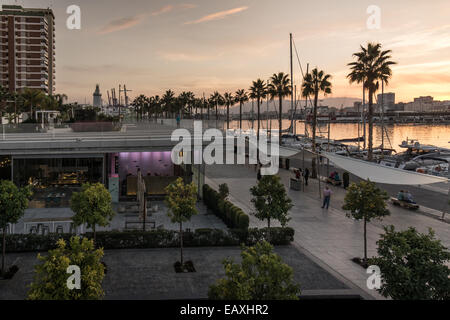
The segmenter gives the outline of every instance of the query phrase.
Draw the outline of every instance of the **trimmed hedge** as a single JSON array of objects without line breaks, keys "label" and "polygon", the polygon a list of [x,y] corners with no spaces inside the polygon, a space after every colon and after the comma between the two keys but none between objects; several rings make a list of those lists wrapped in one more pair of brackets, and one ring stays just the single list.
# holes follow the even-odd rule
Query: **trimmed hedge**
[{"label": "trimmed hedge", "polygon": [[[128,231],[120,232],[116,231],[106,232],[97,232],[96,237],[96,245],[105,249],[153,248],[162,248],[179,247],[179,235],[178,231],[161,229],[163,230],[139,231]],[[203,229],[198,229],[193,232],[183,232],[184,247],[230,246],[235,246],[243,244],[250,246],[267,239],[267,228],[258,229],[252,228],[246,230],[240,229],[233,229],[226,231],[219,229]],[[46,251],[56,248],[56,244],[59,238],[67,240],[74,234],[52,234],[44,235],[26,234],[6,235],[6,252],[23,252]],[[274,245],[288,245],[293,241],[294,233],[294,229],[287,227],[272,227],[270,241]],[[89,238],[93,236],[91,233],[87,233],[82,236]]]},{"label": "trimmed hedge", "polygon": [[244,213],[242,209],[239,208],[227,200],[223,200],[220,196],[219,192],[213,189],[206,184],[203,184],[203,200],[206,206],[230,228],[234,229],[247,230],[249,226],[249,219],[248,215]]}]

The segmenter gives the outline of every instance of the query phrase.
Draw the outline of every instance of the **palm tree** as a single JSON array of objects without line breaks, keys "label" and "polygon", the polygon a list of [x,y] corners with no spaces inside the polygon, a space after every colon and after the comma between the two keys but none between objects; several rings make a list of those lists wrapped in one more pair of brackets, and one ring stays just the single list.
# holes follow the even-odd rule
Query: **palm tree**
[{"label": "palm tree", "polygon": [[249,89],[250,91],[250,98],[256,99],[257,101],[257,151],[258,149],[257,156],[257,161],[259,165],[259,147],[260,125],[260,109],[261,99],[265,98],[267,94],[267,87],[266,83],[262,80],[260,79],[255,80],[252,85]]},{"label": "palm tree", "polygon": [[[313,120],[312,127],[312,150],[314,154],[316,150],[316,138],[317,116],[317,111],[318,97],[321,91],[324,95],[331,94],[331,84],[329,80],[331,79],[331,75],[323,73],[325,72],[316,68],[311,71],[311,72],[306,74],[302,86],[302,93],[303,97],[314,96]],[[313,156],[312,164],[312,168],[311,177],[316,178],[317,174],[315,158]]]},{"label": "palm tree", "polygon": [[194,94],[191,92],[183,92],[178,96],[181,106],[182,104],[182,108],[181,113],[183,114],[187,109],[187,114],[188,112],[191,117],[192,109],[192,105],[194,97]]},{"label": "palm tree", "polygon": [[168,116],[168,115],[173,113],[174,106],[175,100],[175,93],[171,90],[167,90],[164,94],[161,99],[163,109],[166,115],[166,119]]},{"label": "palm tree", "polygon": [[269,93],[272,101],[276,96],[279,100],[279,143],[281,146],[282,126],[282,104],[283,98],[290,95],[292,91],[288,75],[282,72],[277,73],[279,74],[273,74],[270,81],[268,88]]},{"label": "palm tree", "polygon": [[137,121],[140,115],[140,117],[141,121],[142,119],[144,110],[147,108],[148,108],[149,101],[147,97],[144,95],[142,94],[137,97],[134,100],[131,104],[133,106],[134,106],[136,115],[136,119]]},{"label": "palm tree", "polygon": [[218,114],[218,106],[222,106],[224,103],[224,99],[216,90],[210,97],[213,102],[215,107],[216,120],[216,124],[217,126]]},{"label": "palm tree", "polygon": [[242,132],[242,108],[243,104],[249,100],[249,98],[245,90],[243,89],[239,89],[241,90],[237,90],[235,94],[235,101],[240,104],[239,111],[239,127]]},{"label": "palm tree", "polygon": [[347,76],[350,82],[351,83],[363,83],[363,88],[368,90],[368,100],[369,107],[368,118],[369,126],[368,149],[368,159],[370,162],[373,158],[373,97],[379,87],[379,80],[387,84],[389,79],[393,75],[390,66],[396,64],[396,62],[390,61],[391,55],[390,57],[391,50],[387,50],[381,51],[381,43],[368,43],[366,48],[361,45],[361,51],[353,54],[353,56],[357,58],[356,61],[349,63],[351,71]]},{"label": "palm tree", "polygon": [[230,106],[234,105],[235,102],[233,94],[228,92],[224,94],[224,102],[226,106],[227,110],[227,130],[229,130],[229,110]]},{"label": "palm tree", "polygon": [[23,92],[21,94],[24,100],[25,104],[26,105],[30,107],[30,119],[33,119],[33,106],[36,106],[40,104],[44,99],[45,95],[42,91],[38,89],[24,88]]}]

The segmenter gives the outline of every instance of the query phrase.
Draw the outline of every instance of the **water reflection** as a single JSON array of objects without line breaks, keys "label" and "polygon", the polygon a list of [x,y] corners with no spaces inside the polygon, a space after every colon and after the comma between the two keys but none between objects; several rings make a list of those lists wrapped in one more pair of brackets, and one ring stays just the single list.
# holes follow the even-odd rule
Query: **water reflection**
[{"label": "water reflection", "polygon": [[[384,143],[385,147],[391,147],[397,151],[405,151],[398,146],[403,141],[407,139],[415,139],[419,141],[423,144],[429,144],[450,149],[450,124],[438,124],[434,125],[424,124],[393,124],[385,125],[384,136]],[[330,139],[345,139],[358,137],[358,123],[332,123],[330,126]],[[382,130],[380,124],[374,124],[374,147],[381,145],[382,139]],[[278,129],[278,121],[274,119],[270,120],[261,120],[261,128],[265,130],[266,128]],[[318,135],[327,136],[327,123],[319,123],[318,128]],[[296,134],[305,134],[305,127],[303,122],[297,120],[296,125]],[[252,129],[252,121],[246,120],[242,120],[243,129]],[[282,125],[284,129],[290,128],[291,120],[283,120]],[[232,121],[229,128],[239,128],[239,121]],[[359,136],[363,136],[363,128],[361,124],[359,127]],[[258,121],[254,121],[254,128],[256,129]],[[311,126],[307,126],[308,132],[311,132]],[[368,136],[368,125],[366,125],[366,132]]]}]

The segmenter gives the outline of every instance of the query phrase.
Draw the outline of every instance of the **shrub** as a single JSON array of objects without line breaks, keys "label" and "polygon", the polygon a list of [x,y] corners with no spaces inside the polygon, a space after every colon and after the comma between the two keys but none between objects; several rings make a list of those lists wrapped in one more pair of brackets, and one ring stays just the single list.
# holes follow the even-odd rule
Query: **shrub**
[{"label": "shrub", "polygon": [[[206,206],[230,228],[243,228],[248,229],[248,224],[249,218],[241,209],[234,205],[229,201],[224,199],[217,191],[205,184],[203,187],[203,199]],[[247,216],[247,218],[243,218],[242,217],[243,221],[247,221],[247,223],[241,223],[241,215]]]},{"label": "shrub", "polygon": [[[161,229],[162,230],[140,231],[126,231],[122,232],[116,231],[97,232],[96,245],[105,249],[156,248],[167,248],[179,246],[178,231]],[[205,228],[198,229],[193,232],[183,232],[183,238],[184,246],[188,247],[209,246],[234,246],[242,244],[252,245],[267,238],[267,228],[260,229],[254,228],[237,228],[226,231],[219,229],[212,229]],[[59,238],[67,241],[71,238],[72,234],[50,234],[46,235],[24,234],[6,235],[7,252],[23,252],[46,251],[56,249]],[[286,245],[293,241],[294,231],[292,228],[271,227],[271,243],[274,245]],[[244,214],[240,216],[243,225],[248,226],[248,216]],[[92,233],[87,233],[82,236],[91,239]]]}]

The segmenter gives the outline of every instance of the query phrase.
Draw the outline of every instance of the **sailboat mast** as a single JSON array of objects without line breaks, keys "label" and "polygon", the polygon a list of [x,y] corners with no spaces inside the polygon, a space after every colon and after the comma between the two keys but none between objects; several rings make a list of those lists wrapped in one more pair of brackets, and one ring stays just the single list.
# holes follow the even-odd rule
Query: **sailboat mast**
[{"label": "sailboat mast", "polygon": [[294,115],[293,116],[294,97],[294,87],[293,82],[294,84],[293,75],[293,61],[292,42],[293,42],[292,33],[290,33],[290,64],[291,82],[291,128],[290,130],[293,134],[293,121]]}]

